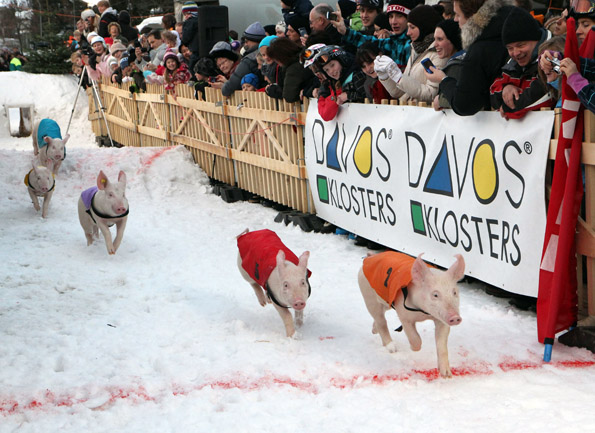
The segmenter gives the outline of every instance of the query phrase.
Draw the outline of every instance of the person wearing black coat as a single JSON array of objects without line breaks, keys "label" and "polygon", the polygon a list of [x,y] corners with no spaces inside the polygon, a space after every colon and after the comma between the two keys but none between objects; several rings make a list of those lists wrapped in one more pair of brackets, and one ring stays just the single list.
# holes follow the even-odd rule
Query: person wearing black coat
[{"label": "person wearing black coat", "polygon": [[[476,12],[464,17],[464,21],[458,21],[461,28],[461,37],[466,54],[462,62],[459,80],[446,76],[441,70],[434,70],[432,74],[425,74],[428,80],[439,83],[439,91],[448,101],[455,113],[464,116],[473,115],[479,111],[490,109],[490,86],[501,73],[501,69],[508,59],[508,53],[502,42],[502,28],[505,20],[512,9],[512,0],[486,0]],[[455,0],[455,8],[464,11],[468,0]]]},{"label": "person wearing black coat", "polygon": [[97,3],[97,7],[101,15],[100,20],[98,27],[97,33],[103,38],[110,37],[109,30],[109,24],[113,22],[118,22],[118,18],[116,10],[109,6],[109,1],[102,0]]},{"label": "person wearing black coat", "polygon": [[139,31],[131,26],[131,18],[129,12],[125,10],[121,10],[118,15],[118,21],[120,25],[121,29],[121,34],[131,43],[136,40],[137,40],[139,35]]},{"label": "person wearing black coat", "polygon": [[198,7],[196,3],[190,1],[183,4],[182,11],[183,18],[182,37],[181,44],[189,48],[192,54],[191,54],[189,62],[189,69],[192,71],[199,58],[199,45],[198,22]]}]

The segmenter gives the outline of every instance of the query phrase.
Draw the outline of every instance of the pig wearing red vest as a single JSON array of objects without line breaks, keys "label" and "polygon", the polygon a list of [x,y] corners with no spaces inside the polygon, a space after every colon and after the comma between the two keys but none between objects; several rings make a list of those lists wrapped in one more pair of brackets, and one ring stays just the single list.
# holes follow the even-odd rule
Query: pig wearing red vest
[{"label": "pig wearing red vest", "polygon": [[435,325],[435,335],[439,372],[442,377],[453,377],[449,365],[447,344],[450,327],[460,324],[462,320],[459,314],[459,290],[456,284],[464,275],[465,265],[462,255],[456,255],[456,262],[445,272],[429,266],[421,259],[421,254],[416,258],[400,253],[390,251],[366,257],[358,275],[358,282],[367,308],[373,319],[372,334],[379,333],[383,344],[390,352],[395,352],[397,348],[390,335],[385,317],[386,310],[395,309],[413,351],[420,351],[422,342],[416,328],[416,322],[432,319]]},{"label": "pig wearing red vest", "polygon": [[[236,238],[239,251],[238,258],[238,267],[243,278],[250,283],[260,304],[264,306],[271,302],[280,315],[285,327],[287,337],[295,337],[295,327],[303,325],[303,312],[310,293],[310,286],[308,280],[311,272],[306,268],[310,252],[306,250],[299,258],[283,244],[275,232],[266,229],[251,232],[247,229]],[[295,324],[291,313],[290,308],[295,310]]]}]

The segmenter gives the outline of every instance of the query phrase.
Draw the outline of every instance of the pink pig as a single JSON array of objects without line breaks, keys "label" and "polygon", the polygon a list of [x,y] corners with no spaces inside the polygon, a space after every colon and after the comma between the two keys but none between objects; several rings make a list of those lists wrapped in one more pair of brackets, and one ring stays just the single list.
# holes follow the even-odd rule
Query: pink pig
[{"label": "pink pig", "polygon": [[413,351],[420,351],[422,342],[416,328],[416,323],[430,319],[435,322],[435,336],[439,371],[442,377],[453,377],[449,365],[447,344],[450,327],[460,324],[462,320],[459,314],[459,290],[456,284],[464,275],[465,264],[462,255],[456,255],[456,261],[446,272],[427,266],[419,255],[416,259],[401,253],[390,251],[366,257],[358,275],[358,281],[366,306],[374,321],[372,329],[373,334],[379,333],[383,344],[390,352],[395,352],[397,348],[390,335],[385,317],[386,310],[395,309]]},{"label": "pink pig", "polygon": [[[238,267],[242,276],[252,287],[260,304],[264,307],[268,303],[272,303],[279,314],[285,326],[287,337],[295,337],[295,327],[303,325],[303,314],[310,291],[308,278],[311,273],[307,268],[307,264],[310,252],[305,251],[299,258],[285,246],[275,232],[268,230],[260,230],[251,232],[247,229],[236,238],[239,251],[238,258]],[[295,310],[295,324],[291,313],[290,308]]]},{"label": "pink pig", "polygon": [[32,134],[34,155],[39,155],[40,160],[42,165],[47,165],[48,160],[53,160],[53,173],[57,174],[66,154],[65,145],[71,135],[67,134],[62,140],[60,129],[58,125],[54,120],[45,118],[35,124]]},{"label": "pink pig", "polygon": [[[115,254],[122,240],[126,224],[129,211],[129,206],[125,195],[126,183],[126,176],[123,171],[119,171],[118,182],[114,183],[110,182],[104,173],[101,170],[97,178],[97,186],[84,190],[78,202],[78,208],[79,220],[85,234],[88,246],[93,243],[93,238],[98,236],[98,228],[101,230],[107,247],[108,254]],[[109,227],[115,224],[117,228],[116,237],[112,244],[112,237]]]},{"label": "pink pig", "polygon": [[[46,219],[48,211],[49,204],[53,194],[55,186],[55,180],[52,172],[53,162],[49,159],[46,166],[41,166],[35,161],[32,162],[32,170],[25,176],[24,181],[25,185],[27,185],[29,194],[36,211],[42,210],[42,217]],[[42,208],[40,208],[38,197],[44,197]]]}]

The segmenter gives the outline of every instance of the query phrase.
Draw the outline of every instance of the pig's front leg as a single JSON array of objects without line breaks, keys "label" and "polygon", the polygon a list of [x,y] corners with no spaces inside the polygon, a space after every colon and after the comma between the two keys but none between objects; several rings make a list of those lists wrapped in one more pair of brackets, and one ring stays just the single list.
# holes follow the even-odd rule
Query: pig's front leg
[{"label": "pig's front leg", "polygon": [[435,320],[435,335],[436,345],[438,364],[438,368],[442,377],[451,379],[452,375],[449,364],[447,343],[450,330],[450,326],[447,325],[440,321]]},{"label": "pig's front leg", "polygon": [[61,159],[60,161],[56,162],[54,162],[53,170],[53,174],[56,175],[58,174],[60,167],[62,163]]},{"label": "pig's front leg", "polygon": [[275,304],[273,304],[280,316],[285,326],[286,332],[287,337],[293,337],[295,333],[295,327],[292,314],[289,309],[281,307]]},{"label": "pig's front leg", "polygon": [[108,226],[106,224],[103,220],[97,217],[96,216],[97,221],[97,225],[101,231],[103,235],[108,253],[109,255],[115,254],[115,251],[114,246],[112,240],[112,236]]},{"label": "pig's front leg", "polygon": [[118,221],[116,224],[117,231],[115,241],[114,239],[113,250],[114,250],[113,254],[115,254],[121,243],[125,229],[127,220],[127,216]]},{"label": "pig's front leg", "polygon": [[45,218],[47,217],[48,210],[50,201],[53,194],[53,191],[50,191],[44,195],[43,208],[42,213],[42,217]]},{"label": "pig's front leg", "polygon": [[250,282],[251,285],[261,306],[266,306],[268,300],[266,295],[262,287],[255,282]]},{"label": "pig's front leg", "polygon": [[295,326],[297,327],[301,327],[303,324],[303,315],[304,311],[302,310],[295,310]]},{"label": "pig's front leg", "polygon": [[28,187],[28,191],[35,209],[37,211],[41,210],[40,209],[38,198],[33,191],[29,188]]},{"label": "pig's front leg", "polygon": [[421,338],[416,328],[416,322],[408,320],[402,320],[401,322],[405,333],[408,339],[410,346],[411,350],[416,351],[421,350],[422,343]]}]

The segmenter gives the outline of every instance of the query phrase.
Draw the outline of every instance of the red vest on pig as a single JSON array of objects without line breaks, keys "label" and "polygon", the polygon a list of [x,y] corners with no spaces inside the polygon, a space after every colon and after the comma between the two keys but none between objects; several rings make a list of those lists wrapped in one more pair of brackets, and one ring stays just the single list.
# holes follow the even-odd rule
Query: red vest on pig
[{"label": "red vest on pig", "polygon": [[[394,302],[399,291],[410,284],[412,279],[411,270],[416,259],[405,254],[391,251],[389,251],[368,257],[363,262],[363,272],[370,285],[382,299],[391,306]],[[430,267],[432,265],[425,264]]]},{"label": "red vest on pig", "polygon": [[[242,267],[250,276],[255,281],[264,288],[267,281],[270,275],[276,266],[276,257],[279,250],[283,250],[287,261],[289,261],[297,266],[300,263],[298,257],[284,245],[276,233],[267,229],[245,233],[237,238],[237,244],[242,262]],[[307,276],[311,276],[311,271],[308,270]]]}]

